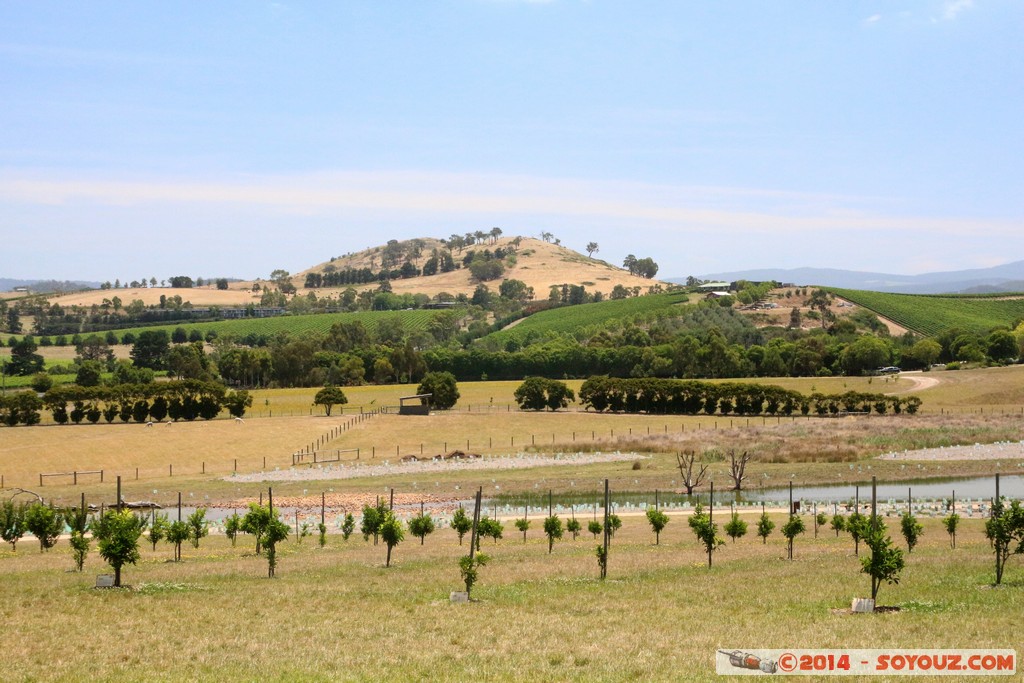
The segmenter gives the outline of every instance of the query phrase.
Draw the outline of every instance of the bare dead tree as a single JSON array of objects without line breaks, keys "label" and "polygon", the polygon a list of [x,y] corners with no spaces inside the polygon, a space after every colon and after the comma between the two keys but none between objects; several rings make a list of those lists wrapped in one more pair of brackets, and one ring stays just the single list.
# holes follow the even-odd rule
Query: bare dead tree
[{"label": "bare dead tree", "polygon": [[734,486],[732,490],[737,491],[741,490],[742,484],[746,477],[745,472],[745,468],[751,457],[748,451],[744,451],[742,455],[737,458],[735,449],[730,449],[730,475],[734,482]]},{"label": "bare dead tree", "polygon": [[693,490],[701,484],[706,474],[708,466],[700,463],[700,471],[694,476],[694,470],[696,454],[693,450],[688,450],[683,453],[677,453],[677,461],[683,484],[686,489],[686,495],[693,495]]}]

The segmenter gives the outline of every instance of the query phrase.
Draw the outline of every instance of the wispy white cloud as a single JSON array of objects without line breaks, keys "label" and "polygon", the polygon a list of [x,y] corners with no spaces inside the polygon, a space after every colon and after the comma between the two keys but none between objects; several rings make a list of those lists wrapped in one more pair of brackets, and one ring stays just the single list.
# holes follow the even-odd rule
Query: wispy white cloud
[{"label": "wispy white cloud", "polygon": [[870,26],[877,23],[882,20],[882,14],[875,14],[866,18],[862,23],[866,26]]},{"label": "wispy white cloud", "polygon": [[464,218],[471,216],[515,215],[541,219],[555,223],[566,218],[585,219],[612,225],[642,225],[646,230],[687,231],[740,235],[799,234],[822,237],[860,231],[876,234],[901,233],[925,237],[978,235],[1019,237],[1022,225],[1012,221],[896,215],[878,211],[880,201],[849,197],[783,192],[766,189],[655,185],[645,183],[450,173],[382,172],[374,173],[325,173],[286,177],[251,177],[206,182],[176,179],[136,180],[30,176],[0,173],[0,205],[148,207],[155,211],[183,211],[209,205],[262,208],[283,215],[332,217],[353,210],[392,216],[425,216]]},{"label": "wispy white cloud", "polygon": [[942,18],[949,21],[954,20],[964,11],[973,8],[974,4],[974,0],[947,0],[943,7],[942,14]]}]

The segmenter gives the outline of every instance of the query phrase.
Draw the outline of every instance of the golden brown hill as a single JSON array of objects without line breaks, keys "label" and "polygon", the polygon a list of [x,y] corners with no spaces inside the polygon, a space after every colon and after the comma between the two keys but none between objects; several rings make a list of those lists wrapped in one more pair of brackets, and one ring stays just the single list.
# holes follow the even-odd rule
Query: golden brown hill
[{"label": "golden brown hill", "polygon": [[[514,250],[514,254],[504,261],[505,270],[501,277],[485,283],[495,292],[503,279],[518,279],[534,289],[536,299],[546,298],[551,285],[572,284],[585,286],[588,292],[601,292],[607,296],[617,284],[629,288],[640,287],[643,292],[659,281],[636,276],[597,258],[591,258],[560,245],[533,238],[503,237],[452,251],[452,256],[459,265],[469,250]],[[391,280],[392,291],[399,294],[409,293],[433,296],[443,292],[456,295],[462,292],[470,296],[479,283],[466,267],[445,273]],[[375,272],[379,271],[383,260],[388,260],[387,245],[336,258],[292,276],[292,282],[303,293],[310,291],[302,289],[308,273],[323,273],[332,269],[338,270],[368,268]],[[401,260],[389,267],[398,268],[410,254],[409,261],[420,269],[435,250],[447,249],[440,240],[429,238],[392,243],[392,250],[403,254]],[[314,289],[318,297],[333,294],[345,287]],[[374,283],[355,287],[357,289],[376,288]]]}]

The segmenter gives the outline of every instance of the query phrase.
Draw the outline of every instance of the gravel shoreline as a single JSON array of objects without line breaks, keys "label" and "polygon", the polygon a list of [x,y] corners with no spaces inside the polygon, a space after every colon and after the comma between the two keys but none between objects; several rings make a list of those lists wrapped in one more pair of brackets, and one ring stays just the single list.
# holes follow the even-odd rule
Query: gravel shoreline
[{"label": "gravel shoreline", "polygon": [[989,444],[979,444],[933,448],[910,451],[892,452],[881,455],[877,459],[888,460],[931,461],[942,461],[963,460],[967,461],[990,460],[1003,460],[1024,459],[1024,441],[1017,442],[1000,442]]},{"label": "gravel shoreline", "polygon": [[428,460],[424,461],[391,463],[387,460],[380,464],[368,465],[360,463],[302,467],[292,467],[287,469],[243,474],[234,474],[224,477],[224,481],[241,482],[298,481],[391,476],[413,474],[447,473],[459,471],[484,470],[508,470],[550,466],[579,465],[612,462],[625,462],[650,457],[634,453],[616,452],[610,453],[559,453],[549,456],[521,453],[513,455],[473,458],[454,461]]}]

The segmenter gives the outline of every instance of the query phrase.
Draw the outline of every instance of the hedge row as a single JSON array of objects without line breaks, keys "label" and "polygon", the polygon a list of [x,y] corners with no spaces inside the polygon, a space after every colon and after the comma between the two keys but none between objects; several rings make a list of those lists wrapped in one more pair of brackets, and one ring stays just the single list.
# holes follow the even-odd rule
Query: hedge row
[{"label": "hedge row", "polygon": [[806,394],[776,386],[751,383],[728,383],[714,384],[700,381],[647,378],[623,379],[601,376],[591,378],[584,382],[579,393],[581,404],[586,408],[598,411],[673,414],[791,415],[798,412],[802,414],[833,415],[841,412],[916,413],[921,403],[917,396],[891,397],[881,394],[850,391],[840,395]]},{"label": "hedge row", "polygon": [[0,421],[9,426],[39,424],[41,409],[49,410],[57,424],[106,421],[111,424],[116,418],[123,422],[171,419],[176,420],[214,419],[225,408],[235,417],[241,417],[252,403],[252,398],[247,391],[230,391],[219,383],[189,380],[147,384],[125,384],[112,387],[83,387],[76,385],[64,385],[52,388],[41,397],[33,392],[26,392],[0,397]]}]

